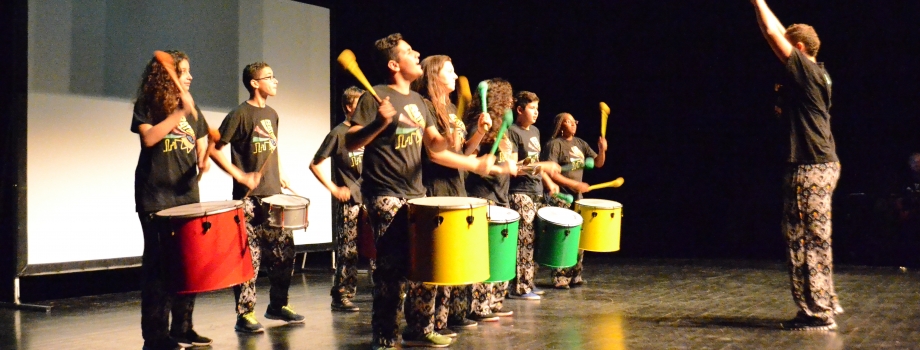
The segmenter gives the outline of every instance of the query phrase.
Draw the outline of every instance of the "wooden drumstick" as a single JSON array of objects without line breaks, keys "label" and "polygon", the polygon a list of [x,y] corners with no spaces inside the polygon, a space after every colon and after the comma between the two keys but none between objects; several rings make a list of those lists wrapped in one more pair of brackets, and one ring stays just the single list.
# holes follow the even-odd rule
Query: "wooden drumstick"
[{"label": "wooden drumstick", "polygon": [[607,122],[610,111],[610,109],[606,103],[602,102],[600,102],[601,120],[601,136],[605,138]]},{"label": "wooden drumstick", "polygon": [[589,190],[594,190],[602,188],[612,187],[615,188],[620,187],[624,182],[624,178],[620,177],[616,179],[615,180],[599,184],[589,186]]},{"label": "wooden drumstick", "polygon": [[[181,93],[185,93],[186,91],[184,87],[179,80],[177,75],[175,71],[176,69],[176,64],[171,54],[163,51],[158,50],[154,52],[154,56],[157,61],[161,64],[168,73],[171,79],[176,85]],[[192,114],[196,121],[198,117],[197,111],[192,107]]]},{"label": "wooden drumstick", "polygon": [[337,60],[343,68],[354,76],[365,88],[368,91],[374,96],[378,103],[382,103],[382,101],[366,78],[356,62],[356,57],[352,51],[346,48],[338,57]]},{"label": "wooden drumstick", "polygon": [[459,118],[463,118],[463,116],[472,99],[471,94],[469,83],[468,79],[464,76],[458,76],[458,83],[459,85],[458,90],[457,115]]},{"label": "wooden drumstick", "polygon": [[[268,163],[270,163],[272,159],[271,157],[276,149],[272,149],[271,153],[268,158],[263,164],[258,172],[260,178],[264,176],[264,172]],[[246,195],[243,196],[244,198],[249,196],[254,189],[253,187],[253,189],[249,189],[246,194]]]}]

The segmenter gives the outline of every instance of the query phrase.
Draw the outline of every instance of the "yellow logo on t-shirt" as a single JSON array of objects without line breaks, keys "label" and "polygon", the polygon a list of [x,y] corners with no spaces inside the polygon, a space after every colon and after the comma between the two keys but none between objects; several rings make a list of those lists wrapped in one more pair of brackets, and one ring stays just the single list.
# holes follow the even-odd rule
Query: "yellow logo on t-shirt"
[{"label": "yellow logo on t-shirt", "polygon": [[277,147],[277,141],[270,119],[263,119],[256,126],[254,130],[255,135],[252,136],[253,150],[253,154],[257,154],[268,151],[274,151]]},{"label": "yellow logo on t-shirt", "polygon": [[426,123],[423,115],[415,104],[410,104],[403,107],[406,114],[400,113],[398,119],[400,123],[408,125],[407,127],[398,126],[395,133],[395,143],[394,148],[398,150],[406,148],[415,145],[420,145],[422,141],[422,132],[426,126]]},{"label": "yellow logo on t-shirt", "polygon": [[194,130],[183,115],[180,120],[179,124],[167,135],[164,138],[164,153],[168,153],[177,149],[181,149],[187,153],[191,153],[195,146],[196,139]]}]

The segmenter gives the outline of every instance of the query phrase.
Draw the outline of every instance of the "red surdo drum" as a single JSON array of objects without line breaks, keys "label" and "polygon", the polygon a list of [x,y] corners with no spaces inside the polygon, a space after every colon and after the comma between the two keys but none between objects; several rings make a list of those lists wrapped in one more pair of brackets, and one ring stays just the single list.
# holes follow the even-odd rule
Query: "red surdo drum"
[{"label": "red surdo drum", "polygon": [[227,288],[247,281],[253,278],[252,259],[245,227],[245,217],[241,201],[220,201],[188,204],[160,211],[155,215],[170,219],[173,232],[163,243],[165,264],[168,274],[172,279],[169,284],[170,289],[179,293],[197,293]]}]

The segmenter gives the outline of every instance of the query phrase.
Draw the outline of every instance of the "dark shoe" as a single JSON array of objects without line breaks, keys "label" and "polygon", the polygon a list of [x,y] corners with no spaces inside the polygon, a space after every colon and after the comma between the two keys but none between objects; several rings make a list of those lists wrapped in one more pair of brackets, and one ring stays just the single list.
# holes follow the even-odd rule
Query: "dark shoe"
[{"label": "dark shoe", "polygon": [[832,331],[837,329],[837,325],[833,319],[823,320],[816,317],[798,316],[791,320],[781,323],[782,328],[786,330],[799,331]]},{"label": "dark shoe", "polygon": [[437,330],[435,331],[441,335],[451,338],[455,338],[459,335],[458,334],[452,330],[448,328],[442,328],[444,329]]},{"label": "dark shoe", "polygon": [[448,320],[448,326],[450,327],[463,329],[466,328],[470,328],[475,327],[479,324],[475,321],[471,320],[467,318],[463,318],[459,320]]},{"label": "dark shoe", "polygon": [[360,308],[353,304],[353,302],[349,299],[344,297],[341,298],[333,301],[330,308],[334,311],[352,312],[356,312],[360,310]]},{"label": "dark shoe", "polygon": [[163,341],[157,342],[151,342],[149,345],[145,340],[145,344],[142,349],[145,350],[180,350],[185,348],[177,342],[171,339],[168,339]]},{"label": "dark shoe", "polygon": [[540,300],[541,296],[533,292],[532,292],[520,295],[510,294],[506,298],[512,299],[533,300]]},{"label": "dark shoe", "polygon": [[184,347],[203,346],[207,346],[212,343],[212,339],[202,336],[198,334],[193,330],[189,330],[186,334],[182,335],[171,335],[171,338],[177,342],[180,346]]},{"label": "dark shoe", "polygon": [[239,315],[234,329],[238,332],[251,333],[258,333],[264,331],[264,327],[258,322],[256,318],[252,312],[249,312],[242,315]]},{"label": "dark shoe", "polygon": [[499,320],[499,316],[490,313],[490,314],[483,315],[479,315],[473,314],[469,316],[469,319],[479,322],[496,322]]},{"label": "dark shoe", "polygon": [[492,309],[492,314],[499,317],[508,317],[513,315],[513,311],[505,308],[503,308],[496,310]]},{"label": "dark shoe", "polygon": [[430,333],[417,337],[404,335],[401,344],[405,347],[423,347],[440,348],[449,346],[452,342],[451,338],[440,334],[437,332],[430,332]]},{"label": "dark shoe", "polygon": [[371,349],[374,350],[395,350],[398,348],[394,347],[388,347],[384,345],[374,344]]},{"label": "dark shoe", "polygon": [[277,309],[269,305],[264,315],[267,319],[280,320],[290,323],[302,323],[305,321],[305,317],[296,313],[293,309],[288,306],[284,306]]}]

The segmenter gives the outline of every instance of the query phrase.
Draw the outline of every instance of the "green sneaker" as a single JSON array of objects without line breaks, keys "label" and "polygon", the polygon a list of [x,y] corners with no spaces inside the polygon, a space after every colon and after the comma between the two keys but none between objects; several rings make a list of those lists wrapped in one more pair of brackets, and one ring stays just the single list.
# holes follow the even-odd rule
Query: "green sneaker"
[{"label": "green sneaker", "polygon": [[242,315],[239,315],[234,329],[238,332],[251,333],[256,333],[263,332],[264,328],[257,320],[253,312],[249,312]]},{"label": "green sneaker", "polygon": [[284,306],[280,308],[274,308],[273,306],[269,305],[264,315],[267,319],[280,320],[285,321],[289,323],[302,323],[305,321],[305,317],[296,313],[293,309],[288,306]]},{"label": "green sneaker", "polygon": [[437,332],[432,332],[416,338],[403,336],[402,345],[406,347],[421,347],[440,348],[449,346],[452,342],[451,338],[440,334]]}]

